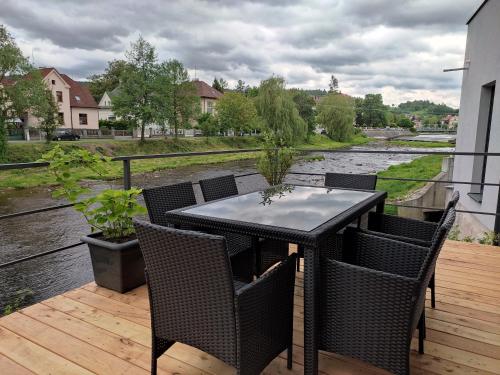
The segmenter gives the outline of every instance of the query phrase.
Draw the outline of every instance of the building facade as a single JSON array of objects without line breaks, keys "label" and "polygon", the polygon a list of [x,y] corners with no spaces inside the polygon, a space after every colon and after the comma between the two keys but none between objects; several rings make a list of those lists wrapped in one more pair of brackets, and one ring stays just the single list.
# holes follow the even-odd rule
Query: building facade
[{"label": "building facade", "polygon": [[223,96],[223,93],[215,89],[206,83],[206,82],[195,79],[193,82],[196,87],[197,94],[200,98],[201,113],[206,113],[215,114],[215,106],[216,102],[219,98]]},{"label": "building facade", "polygon": [[[485,0],[468,22],[468,31],[462,85],[459,120],[456,149],[457,152],[500,152],[500,101],[499,94],[500,88],[496,87],[500,79],[500,51],[498,39],[500,35],[500,0]],[[465,210],[494,213],[499,211],[499,188],[494,186],[481,186],[480,183],[500,183],[500,157],[471,156],[455,156],[453,179],[457,181],[467,181],[478,183],[477,185],[456,184],[455,189],[460,191],[461,195],[460,206]],[[461,215],[459,223],[462,231],[472,230],[476,232],[484,230],[500,232],[500,217],[478,214]]]},{"label": "building facade", "polygon": [[[60,73],[54,68],[41,68],[40,72],[45,83],[52,92],[58,108],[59,124],[59,128],[72,130],[77,129],[98,129],[98,112],[97,105],[88,88],[70,78],[69,76]],[[32,127],[38,127],[39,123],[39,119],[28,113],[24,120],[24,125],[25,129]]]}]

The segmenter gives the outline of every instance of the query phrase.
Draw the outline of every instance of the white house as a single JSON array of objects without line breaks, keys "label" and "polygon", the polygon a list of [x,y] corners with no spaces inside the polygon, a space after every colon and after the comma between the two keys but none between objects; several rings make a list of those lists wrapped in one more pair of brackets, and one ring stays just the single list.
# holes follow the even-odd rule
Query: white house
[{"label": "white house", "polygon": [[108,93],[107,91],[104,93],[98,104],[99,118],[99,120],[112,120],[110,121],[116,120],[116,116],[114,114],[112,110],[112,98],[116,92],[117,91],[116,87],[115,89]]},{"label": "white house", "polygon": [[[467,23],[468,27],[467,42],[465,56],[456,149],[457,152],[500,152],[500,99],[498,94],[500,89],[495,87],[500,80],[500,0],[485,0]],[[456,156],[453,177],[454,181],[467,181],[479,183],[500,183],[500,157],[466,156]],[[460,208],[471,211],[490,212],[500,212],[499,187],[489,186],[457,184],[454,188],[461,192]],[[462,234],[476,234],[486,230],[500,232],[500,217],[478,214],[460,215],[459,222]]]}]

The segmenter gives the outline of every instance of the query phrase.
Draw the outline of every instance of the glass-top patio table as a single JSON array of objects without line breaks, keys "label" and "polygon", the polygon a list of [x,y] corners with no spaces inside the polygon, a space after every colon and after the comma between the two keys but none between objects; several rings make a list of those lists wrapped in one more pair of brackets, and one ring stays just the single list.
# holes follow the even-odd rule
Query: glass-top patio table
[{"label": "glass-top patio table", "polygon": [[213,229],[248,235],[257,238],[268,238],[304,246],[305,267],[304,272],[304,374],[318,374],[318,359],[316,326],[317,302],[316,290],[319,277],[319,249],[329,243],[328,239],[347,225],[375,207],[379,212],[383,211],[386,192],[355,190],[308,186],[281,185],[264,190],[222,199],[198,205],[166,212],[167,219],[175,225],[187,225],[204,229]]}]

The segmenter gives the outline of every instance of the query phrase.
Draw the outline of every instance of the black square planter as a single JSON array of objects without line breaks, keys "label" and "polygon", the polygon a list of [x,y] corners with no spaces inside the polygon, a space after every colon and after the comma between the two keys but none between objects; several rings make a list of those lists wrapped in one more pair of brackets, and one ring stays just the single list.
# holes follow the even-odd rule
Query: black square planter
[{"label": "black square planter", "polygon": [[90,235],[82,237],[81,241],[87,243],[89,248],[92,264],[95,281],[97,285],[123,293],[146,283],[144,272],[145,266],[142,254],[137,239],[121,243],[114,243],[98,238],[103,235],[100,233],[94,233]]}]

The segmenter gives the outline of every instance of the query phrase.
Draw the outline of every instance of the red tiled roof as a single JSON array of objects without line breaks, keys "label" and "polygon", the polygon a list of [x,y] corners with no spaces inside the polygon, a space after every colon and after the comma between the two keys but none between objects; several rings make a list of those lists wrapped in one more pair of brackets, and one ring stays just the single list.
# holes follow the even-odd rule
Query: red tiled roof
[{"label": "red tiled roof", "polygon": [[192,82],[196,85],[197,95],[201,97],[217,99],[223,96],[223,93],[213,88],[205,82],[200,80],[196,80]]},{"label": "red tiled roof", "polygon": [[[70,106],[72,107],[93,108],[97,108],[97,104],[90,92],[87,86],[81,84],[73,80],[65,74],[62,74],[58,73],[62,78],[70,87]],[[54,68],[39,68],[39,71],[44,79],[52,70],[58,71]],[[7,77],[2,80],[2,84],[13,84],[15,81]],[[30,79],[30,77],[26,75],[25,79]],[[77,96],[79,99],[78,101]]]},{"label": "red tiled roof", "polygon": [[70,107],[97,108],[97,104],[95,100],[86,86],[82,85],[75,81],[65,74],[60,74],[61,76],[66,82],[70,87]]}]

